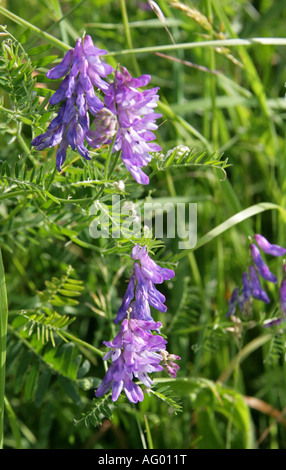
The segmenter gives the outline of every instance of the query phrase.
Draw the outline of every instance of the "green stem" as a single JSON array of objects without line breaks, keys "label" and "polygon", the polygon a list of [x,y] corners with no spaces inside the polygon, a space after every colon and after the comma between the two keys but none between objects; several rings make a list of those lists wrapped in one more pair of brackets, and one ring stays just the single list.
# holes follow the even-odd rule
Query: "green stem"
[{"label": "green stem", "polygon": [[[235,409],[235,405],[236,404],[232,403],[230,416],[229,416],[227,425],[226,434],[226,449],[231,449],[231,442],[233,423],[233,414]],[[234,391],[238,391],[239,375],[240,369],[240,365],[239,361],[236,361],[234,369],[234,380],[233,387]],[[240,338],[239,344],[239,346],[238,357],[241,352],[242,346],[242,340]]]},{"label": "green stem", "polygon": [[5,275],[2,257],[1,248],[0,250],[0,449],[4,448],[3,447],[3,440],[4,418],[4,406],[5,384],[6,353],[7,326],[8,324],[8,307],[6,287],[5,279]]},{"label": "green stem", "polygon": [[108,178],[111,178],[113,171],[115,168],[118,162],[121,155],[121,151],[118,151],[114,157],[111,165],[110,168],[108,176]]},{"label": "green stem", "polygon": [[24,139],[21,134],[21,129],[19,129],[17,133],[17,139],[24,152],[26,153],[33,162],[35,164],[37,164],[38,163],[35,158],[31,152],[31,150],[27,145]]},{"label": "green stem", "polygon": [[87,349],[91,350],[94,353],[102,357],[104,356],[104,352],[100,350],[92,345],[80,339],[66,331],[61,331],[61,334],[75,343],[76,343],[82,346]]},{"label": "green stem", "polygon": [[[129,24],[127,9],[125,0],[120,0],[122,15],[122,16],[127,43],[129,49],[133,49],[131,34]],[[140,72],[138,64],[136,58],[134,54],[132,54],[132,60],[135,73],[139,76]]]},{"label": "green stem", "polygon": [[142,444],[142,446],[144,450],[148,449],[146,441],[142,427],[140,420],[138,416],[138,414],[137,410],[133,404],[135,411],[135,416],[139,432]]},{"label": "green stem", "polygon": [[161,101],[158,101],[158,107],[161,112],[169,119],[179,123],[186,131],[193,135],[199,140],[200,140],[207,150],[212,154],[213,150],[210,144],[207,139],[188,122],[183,118],[179,115],[174,112],[169,106]]},{"label": "green stem", "polygon": [[58,47],[62,50],[66,51],[70,49],[70,46],[61,41],[32,24],[11,12],[5,8],[1,6],[0,7],[0,13],[12,21],[25,27],[25,28],[30,29],[37,35],[43,39],[44,39]]},{"label": "green stem", "polygon": [[16,449],[20,449],[22,448],[21,441],[21,435],[19,426],[16,415],[9,402],[7,398],[6,397],[4,398],[7,415],[12,432],[14,439],[15,443],[15,447]]},{"label": "green stem", "polygon": [[[211,126],[211,130],[212,144],[214,149],[217,150],[218,146],[218,122],[217,115],[216,98],[217,94],[216,83],[217,78],[213,73],[208,76],[210,83],[211,105],[212,109]],[[208,52],[209,54],[209,67],[212,71],[216,69],[215,53],[214,49],[210,48]],[[210,0],[207,0],[207,4],[208,18],[212,24],[212,10]]]},{"label": "green stem", "polygon": [[233,39],[213,40],[205,41],[196,41],[196,42],[162,45],[154,46],[138,48],[121,50],[122,51],[110,51],[105,57],[112,56],[134,54],[143,53],[147,53],[169,51],[173,51],[182,49],[186,49],[208,47],[233,47],[242,46],[265,45],[286,46],[286,38],[265,38],[261,38],[241,39]]},{"label": "green stem", "polygon": [[[69,42],[67,33],[64,21],[63,20],[59,23],[59,27],[61,34],[62,38],[65,44]],[[59,1],[57,0],[58,1],[54,2],[54,6],[57,17],[57,21],[63,17],[61,6]]]},{"label": "green stem", "polygon": [[145,413],[144,417],[146,432],[147,438],[149,449],[154,449],[152,438],[152,437],[149,425],[148,419],[146,414]]},{"label": "green stem", "polygon": [[94,201],[98,200],[104,192],[105,184],[111,176],[121,154],[120,150],[116,153],[109,170],[110,159],[111,161],[112,150],[114,142],[112,142],[109,151],[105,165],[105,170],[103,183],[100,188],[96,194],[92,199]]},{"label": "green stem", "polygon": [[19,196],[24,195],[26,195],[26,191],[20,190],[16,191],[13,191],[5,193],[0,196],[0,201],[3,200]]},{"label": "green stem", "polygon": [[277,210],[285,214],[286,210],[282,207],[272,203],[264,202],[249,207],[237,213],[233,216],[228,219],[217,226],[199,239],[194,249],[190,249],[182,250],[182,252],[178,254],[173,257],[173,262],[176,262],[183,258],[187,255],[192,251],[196,250],[201,247],[208,243],[221,234],[247,219],[267,210]]}]

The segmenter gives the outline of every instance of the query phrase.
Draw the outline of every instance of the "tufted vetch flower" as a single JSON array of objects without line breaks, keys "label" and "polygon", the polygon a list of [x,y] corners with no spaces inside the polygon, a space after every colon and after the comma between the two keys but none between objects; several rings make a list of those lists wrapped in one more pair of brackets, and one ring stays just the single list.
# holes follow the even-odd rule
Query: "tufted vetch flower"
[{"label": "tufted vetch flower", "polygon": [[267,294],[263,289],[261,285],[260,281],[255,269],[251,264],[249,267],[249,272],[250,286],[251,294],[253,297],[266,303],[267,303],[271,302]]},{"label": "tufted vetch flower", "polygon": [[241,293],[239,296],[238,300],[239,306],[241,311],[244,312],[246,305],[249,302],[251,294],[251,290],[249,281],[248,276],[248,275],[245,271],[242,275],[242,286]]},{"label": "tufted vetch flower", "polygon": [[115,320],[115,324],[119,322],[129,314],[131,318],[137,318],[149,320],[152,320],[150,306],[161,312],[166,312],[167,308],[164,303],[166,299],[164,295],[155,287],[155,284],[161,284],[165,280],[169,280],[173,278],[175,274],[173,270],[167,268],[163,268],[158,265],[151,259],[146,250],[146,246],[141,247],[136,244],[131,253],[131,257],[134,261],[134,271],[129,282],[128,286],[121,305],[118,310]]},{"label": "tufted vetch flower", "polygon": [[228,310],[226,316],[232,316],[235,314],[236,308],[239,298],[239,288],[237,287],[235,288],[234,288],[230,297],[228,301]]},{"label": "tufted vetch flower", "polygon": [[162,356],[162,361],[161,363],[164,367],[169,376],[173,377],[171,378],[176,378],[177,374],[177,370],[180,368],[176,362],[174,362],[181,359],[178,355],[171,354],[165,349],[164,349],[160,351]]},{"label": "tufted vetch flower", "polygon": [[277,277],[272,273],[270,271],[268,267],[261,257],[260,252],[256,245],[252,243],[251,242],[250,247],[250,248],[253,260],[258,272],[262,278],[263,278],[268,281],[272,282],[277,283]]},{"label": "tufted vetch flower", "polygon": [[[123,390],[129,401],[135,403],[143,400],[144,396],[143,390],[137,382],[140,381],[145,387],[149,388],[153,386],[153,382],[149,374],[165,370],[171,377],[175,378],[179,367],[176,361],[180,360],[179,356],[169,353],[166,349],[167,340],[161,336],[160,331],[162,324],[153,320],[150,309],[150,305],[161,311],[167,310],[164,304],[165,298],[155,287],[153,282],[161,283],[166,279],[171,279],[174,275],[174,271],[157,265],[149,256],[145,246],[136,245],[132,250],[131,257],[134,261],[134,268],[115,320],[115,324],[121,321],[120,330],[113,341],[103,342],[109,349],[103,359],[112,361],[105,376],[95,395],[99,397],[111,390],[113,402],[117,400]],[[147,269],[143,272],[142,265]]]},{"label": "tufted vetch flower", "polygon": [[277,257],[285,255],[286,251],[286,249],[276,244],[272,244],[263,236],[259,234],[255,234],[254,238],[257,244],[264,252],[273,256]]},{"label": "tufted vetch flower", "polygon": [[[241,311],[244,312],[250,309],[252,298],[263,301],[265,303],[270,303],[270,300],[266,292],[261,285],[260,278],[271,283],[277,284],[277,278],[270,270],[268,266],[263,259],[261,255],[261,250],[266,254],[276,257],[283,256],[286,252],[285,248],[276,244],[272,244],[263,236],[255,233],[254,240],[257,244],[251,242],[249,246],[251,255],[251,263],[248,269],[248,273],[244,272],[242,276],[242,287],[239,295],[239,288],[235,288],[229,301],[226,316],[230,316],[235,310],[238,302]],[[280,309],[283,315],[286,316],[286,296],[285,263],[283,267],[284,272],[282,281],[279,290],[279,297]],[[282,320],[279,318],[267,322],[267,326],[278,325]]]},{"label": "tufted vetch flower", "polygon": [[154,384],[148,374],[164,370],[161,364],[162,358],[160,350],[165,349],[166,340],[161,336],[157,334],[153,334],[151,330],[157,330],[161,327],[161,323],[150,322],[132,319],[124,319],[121,325],[121,330],[113,341],[103,343],[111,349],[104,357],[105,360],[111,358],[112,362],[100,386],[95,393],[97,397],[104,395],[108,391],[112,388],[112,400],[116,401],[123,389],[130,402],[136,403],[143,400],[144,396],[142,390],[138,384],[133,382],[134,378],[140,380],[148,389]]},{"label": "tufted vetch flower", "polygon": [[58,114],[52,121],[44,134],[39,135],[32,140],[31,144],[37,151],[60,144],[56,156],[56,165],[59,172],[65,160],[68,146],[78,151],[81,156],[88,160],[90,157],[89,152],[85,145],[86,134],[90,129],[90,113],[94,116],[105,106],[100,98],[95,94],[94,86],[104,92],[108,90],[108,84],[104,79],[114,70],[111,66],[102,62],[99,57],[107,53],[105,50],[101,50],[94,46],[90,36],[86,35],[83,39],[77,39],[74,49],[70,49],[65,55],[60,64],[57,65],[47,72],[47,77],[54,80],[63,78],[62,82],[50,99],[50,104],[55,105],[62,103],[59,109]]},{"label": "tufted vetch flower", "polygon": [[118,127],[114,148],[114,152],[121,150],[121,157],[125,166],[137,183],[145,185],[149,183],[149,177],[140,169],[146,166],[152,159],[151,152],[156,152],[161,151],[161,147],[157,144],[152,142],[156,137],[153,131],[157,129],[156,119],[163,115],[153,112],[159,98],[157,92],[159,88],[154,88],[142,91],[137,88],[146,86],[150,81],[151,77],[148,75],[143,75],[137,78],[132,78],[126,68],[121,66],[115,73],[114,81],[110,85],[105,95],[105,106],[117,117]]},{"label": "tufted vetch flower", "polygon": [[[149,178],[142,170],[152,159],[152,153],[161,151],[161,147],[155,142],[156,136],[154,132],[158,127],[156,120],[163,115],[154,112],[159,98],[157,87],[141,91],[141,88],[149,84],[151,76],[146,74],[134,79],[125,67],[121,66],[115,71],[113,82],[109,83],[105,80],[114,70],[112,66],[103,62],[100,57],[108,52],[94,46],[92,39],[88,34],[84,38],[77,39],[74,48],[69,50],[64,56],[61,62],[48,71],[46,77],[52,80],[62,80],[59,86],[50,99],[50,105],[55,106],[59,105],[58,115],[50,124],[46,132],[32,139],[31,145],[39,151],[59,144],[56,157],[56,166],[60,172],[66,157],[66,153],[69,146],[86,159],[90,159],[89,151],[86,144],[95,149],[112,144],[112,152],[120,152],[121,158],[126,168],[137,183],[145,185],[149,183]],[[100,98],[95,90],[99,91],[105,98]]]}]

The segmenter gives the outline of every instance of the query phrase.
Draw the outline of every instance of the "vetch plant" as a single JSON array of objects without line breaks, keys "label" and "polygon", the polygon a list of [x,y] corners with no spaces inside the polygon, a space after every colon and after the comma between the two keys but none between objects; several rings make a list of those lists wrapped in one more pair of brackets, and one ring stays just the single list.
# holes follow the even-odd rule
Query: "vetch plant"
[{"label": "vetch plant", "polygon": [[[158,152],[162,150],[160,146],[152,142],[156,137],[153,131],[159,128],[154,121],[163,115],[153,112],[159,97],[157,93],[159,87],[142,91],[137,89],[147,85],[151,79],[151,75],[143,75],[138,78],[132,78],[127,69],[122,66],[115,73],[114,81],[109,84],[104,80],[113,72],[113,67],[101,61],[100,56],[107,54],[107,50],[101,50],[94,46],[91,36],[87,35],[82,39],[77,39],[75,48],[68,51],[60,63],[47,72],[46,76],[50,79],[60,79],[65,77],[57,90],[50,99],[50,106],[63,102],[56,117],[51,121],[46,132],[35,137],[30,144],[38,151],[60,144],[56,156],[56,164],[58,171],[62,171],[62,166],[66,159],[66,153],[69,146],[87,160],[90,160],[90,154],[85,145],[85,141],[93,148],[97,149],[103,145],[112,143],[115,135],[114,144],[112,148],[113,152],[120,152],[123,163],[138,184],[149,184],[149,178],[141,169],[151,161],[153,152]],[[105,104],[95,93],[95,87],[105,95]],[[90,123],[90,112],[93,119]]]},{"label": "vetch plant", "polygon": [[[253,298],[261,301],[267,304],[271,302],[267,293],[262,287],[260,278],[272,283],[277,284],[277,278],[270,270],[268,266],[263,259],[261,255],[260,249],[265,253],[275,257],[283,256],[286,252],[286,249],[276,244],[271,244],[265,237],[260,234],[255,234],[254,239],[258,246],[251,242],[249,246],[253,264],[249,264],[248,271],[242,274],[242,284],[241,293],[239,287],[235,287],[228,302],[228,309],[227,316],[232,316],[235,314],[237,305],[238,305],[242,313],[249,312],[249,304]],[[284,277],[285,269],[285,265],[283,265],[283,279],[279,291],[280,301],[279,303],[282,316],[276,320],[268,321],[264,326],[270,326],[281,323],[285,316],[285,282]]]},{"label": "vetch plant", "polygon": [[[141,247],[137,244],[132,250],[131,257],[134,261],[134,273],[131,277],[121,305],[118,310],[115,323],[122,321],[121,330],[113,341],[103,343],[111,349],[102,359],[106,360],[111,359],[111,363],[101,385],[95,393],[98,398],[112,389],[112,400],[116,401],[123,389],[129,401],[135,403],[144,399],[144,395],[140,386],[132,380],[139,379],[148,389],[154,384],[148,374],[165,370],[174,378],[179,367],[174,361],[181,357],[167,353],[166,348],[167,341],[159,334],[162,324],[153,320],[150,309],[150,305],[161,312],[166,312],[167,308],[163,303],[166,298],[155,288],[154,283],[161,283],[165,280],[171,280],[175,274],[173,270],[160,267],[149,256],[145,246]],[[140,259],[141,266],[137,264]]]},{"label": "vetch plant", "polygon": [[151,81],[151,76],[147,75],[143,75],[138,78],[132,78],[125,67],[120,67],[120,70],[116,71],[114,81],[107,90],[105,97],[105,105],[117,116],[118,126],[118,130],[114,146],[114,150],[121,151],[121,157],[127,169],[131,174],[137,183],[144,184],[149,184],[149,177],[142,172],[141,167],[147,166],[152,159],[151,152],[159,152],[162,150],[160,146],[149,141],[155,140],[156,136],[152,131],[158,129],[155,120],[163,115],[153,112],[159,97],[157,94],[159,87],[140,92],[137,88],[146,86]]},{"label": "vetch plant", "polygon": [[[276,448],[285,448],[285,423],[281,414],[286,405],[285,392],[286,311],[285,186],[284,97],[280,95],[285,79],[283,70],[284,28],[280,7],[274,8],[274,0],[258,2],[248,15],[242,2],[202,2],[198,9],[179,1],[140,2],[104,0],[101,8],[86,9],[83,1],[38,2],[36,25],[28,21],[26,4],[14,0],[13,11],[0,5],[0,13],[9,26],[0,26],[0,322],[0,448],[78,448],[111,449]],[[252,26],[255,17],[255,37],[247,38]],[[254,233],[246,247],[242,238]],[[232,29],[239,16],[239,30]]]},{"label": "vetch plant", "polygon": [[34,138],[30,144],[38,151],[60,144],[56,156],[56,163],[58,171],[61,171],[63,163],[65,162],[67,149],[69,144],[73,150],[77,150],[85,159],[90,159],[89,153],[84,144],[85,134],[89,131],[90,119],[88,111],[94,116],[102,109],[103,104],[99,97],[94,93],[94,86],[103,91],[107,91],[108,85],[101,77],[105,78],[114,70],[111,66],[102,62],[99,57],[107,53],[105,50],[100,50],[93,45],[92,39],[88,34],[83,39],[79,38],[76,42],[75,48],[68,51],[65,55],[60,64],[56,66],[47,72],[47,78],[54,79],[59,79],[65,77],[57,90],[50,99],[50,104],[53,105],[63,102],[59,110],[57,117],[53,119],[45,133]]},{"label": "vetch plant", "polygon": [[133,381],[134,378],[140,380],[146,387],[150,388],[153,383],[148,374],[164,370],[161,364],[162,358],[160,351],[165,347],[166,342],[162,336],[153,334],[147,331],[157,330],[161,327],[161,323],[127,318],[122,321],[120,333],[116,336],[114,340],[103,344],[112,349],[104,356],[104,360],[111,358],[112,362],[104,378],[102,383],[96,392],[96,396],[99,397],[106,393],[112,387],[112,400],[116,402],[123,388],[130,402],[136,403],[143,400],[144,394],[138,384]]},{"label": "vetch plant", "polygon": [[175,274],[173,270],[159,267],[150,257],[146,250],[146,246],[140,247],[138,243],[132,250],[131,257],[134,261],[133,273],[131,277],[121,305],[118,310],[117,315],[114,321],[117,323],[127,317],[140,319],[150,321],[154,321],[151,315],[150,305],[157,310],[161,312],[166,312],[167,308],[164,304],[166,297],[157,290],[154,284],[162,284],[164,280],[169,280],[173,278]]}]

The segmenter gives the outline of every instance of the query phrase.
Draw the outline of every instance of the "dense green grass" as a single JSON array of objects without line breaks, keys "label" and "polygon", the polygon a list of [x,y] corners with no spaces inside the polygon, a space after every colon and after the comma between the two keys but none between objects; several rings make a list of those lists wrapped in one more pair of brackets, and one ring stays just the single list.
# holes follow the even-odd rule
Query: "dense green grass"
[{"label": "dense green grass", "polygon": [[[245,1],[157,1],[160,12],[142,8],[147,2],[117,0],[7,1],[0,5],[1,29],[0,106],[0,262],[1,354],[0,421],[5,407],[3,430],[0,425],[0,447],[9,448],[177,449],[286,448],[284,411],[286,406],[285,325],[264,329],[263,320],[276,315],[278,286],[267,286],[271,304],[254,302],[250,316],[230,320],[226,316],[228,299],[249,263],[249,238],[258,232],[273,242],[286,246],[285,234],[286,160],[285,150],[286,12],[283,2],[276,0]],[[170,158],[155,157],[149,167],[150,184],[144,187],[137,185],[120,163],[111,164],[107,148],[94,152],[91,162],[83,161],[76,152],[70,151],[66,163],[66,177],[55,171],[55,149],[36,153],[30,146],[33,137],[46,129],[51,114],[46,107],[50,90],[57,86],[45,78],[46,72],[84,32],[91,35],[96,46],[110,51],[105,60],[115,67],[119,63],[127,67],[132,75],[151,74],[151,87],[160,86],[159,112],[163,114],[156,136],[164,155],[178,145],[188,146],[192,152],[179,159],[174,151]],[[107,397],[95,400],[94,393],[105,373],[102,341],[112,339],[117,330],[113,322],[126,287],[132,265],[129,256],[134,239],[92,239],[89,234],[90,208],[95,200],[109,205],[113,195],[119,194],[116,184],[121,178],[126,183],[121,202],[196,202],[198,210],[198,242],[193,250],[179,250],[179,238],[145,239],[158,263],[175,269],[176,277],[163,286],[168,312],[156,315],[168,340],[168,350],[181,357],[178,379],[170,379],[163,372],[154,376],[155,386],[140,404],[133,407],[122,394],[116,405]],[[272,259],[269,268],[282,280],[281,259]],[[6,294],[9,314],[6,326]]]}]

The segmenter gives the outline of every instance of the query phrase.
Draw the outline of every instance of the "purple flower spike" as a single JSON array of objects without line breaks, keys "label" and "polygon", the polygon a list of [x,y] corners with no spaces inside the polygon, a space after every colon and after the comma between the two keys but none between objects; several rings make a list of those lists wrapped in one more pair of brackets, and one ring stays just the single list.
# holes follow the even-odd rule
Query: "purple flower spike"
[{"label": "purple flower spike", "polygon": [[[134,261],[134,269],[121,304],[118,310],[115,323],[122,321],[120,331],[116,336],[113,341],[103,342],[109,349],[103,359],[112,361],[104,378],[95,395],[99,397],[112,390],[112,400],[116,401],[123,390],[129,401],[135,403],[143,400],[144,394],[140,386],[133,381],[138,378],[148,389],[154,384],[148,374],[165,370],[171,377],[175,378],[179,367],[175,361],[180,360],[180,357],[165,351],[167,342],[160,334],[161,323],[153,320],[150,309],[150,305],[162,312],[168,310],[164,304],[165,298],[155,287],[151,278],[144,275],[140,262],[148,256],[146,246],[135,245],[130,256]],[[171,270],[163,270],[155,263],[150,263],[151,268],[158,274],[166,279],[170,279],[175,273]]]},{"label": "purple flower spike", "polygon": [[182,358],[176,355],[172,354],[171,354],[166,350],[161,350],[161,354],[163,358],[163,359],[162,363],[166,371],[170,377],[175,378],[177,377],[177,372],[180,367],[174,361],[180,360]]},{"label": "purple flower spike", "polygon": [[260,254],[260,252],[258,248],[254,244],[250,244],[250,248],[253,260],[260,276],[266,280],[267,280],[271,282],[277,283],[277,278],[275,275],[271,273],[268,267],[264,262]]},{"label": "purple flower spike", "polygon": [[56,79],[66,76],[60,87],[50,99],[50,104],[55,104],[62,100],[71,98],[79,84],[80,84],[85,95],[86,102],[91,104],[91,110],[97,111],[103,107],[103,103],[94,95],[93,84],[104,91],[108,90],[108,85],[101,77],[105,77],[113,71],[112,66],[102,63],[98,56],[108,53],[104,50],[100,50],[94,46],[91,38],[88,34],[84,39],[77,39],[75,48],[68,51],[59,65],[47,72],[47,78]]},{"label": "purple flower spike", "polygon": [[54,67],[46,73],[47,78],[52,79],[59,79],[65,76],[69,71],[73,61],[74,51],[73,49],[70,49],[65,55],[62,60],[60,64]]},{"label": "purple flower spike", "polygon": [[141,268],[144,275],[149,279],[156,284],[161,283],[165,280],[169,280],[173,278],[175,274],[173,270],[165,268],[163,268],[159,266],[151,259],[147,253],[140,259],[140,260],[142,268]]},{"label": "purple flower spike", "polygon": [[253,297],[266,303],[270,303],[270,299],[268,298],[267,294],[262,288],[257,274],[255,269],[252,265],[250,266],[249,267],[249,273],[250,285],[251,293]]},{"label": "purple flower spike", "polygon": [[103,395],[112,388],[112,400],[116,402],[122,390],[124,390],[129,402],[136,403],[143,400],[144,395],[139,385],[133,382],[134,378],[140,380],[146,387],[150,388],[153,383],[148,374],[163,370],[161,363],[162,357],[160,351],[165,349],[166,341],[162,336],[151,333],[152,330],[156,330],[161,327],[161,323],[149,322],[131,319],[124,319],[121,325],[121,331],[112,342],[104,343],[112,349],[106,354],[105,359],[112,358],[112,362],[100,386],[97,390],[95,395],[98,397]]},{"label": "purple flower spike", "polygon": [[62,170],[62,166],[64,163],[66,158],[66,154],[68,146],[69,145],[67,139],[65,138],[66,139],[62,139],[56,154],[56,166],[59,172],[63,171]]},{"label": "purple flower spike", "polygon": [[280,292],[280,304],[281,310],[286,317],[286,279],[283,279],[281,283],[280,289],[279,294]]},{"label": "purple flower spike", "polygon": [[284,271],[283,275],[283,279],[282,279],[279,291],[279,296],[280,310],[282,315],[280,317],[274,318],[266,322],[265,322],[264,326],[265,328],[273,326],[277,326],[281,323],[286,320],[286,277],[285,279],[286,273],[286,266],[284,263],[283,267],[283,271]]},{"label": "purple flower spike", "polygon": [[140,247],[140,245],[138,244],[134,246],[131,252],[131,258],[134,260],[139,260],[143,257],[142,256],[146,254],[146,246]]},{"label": "purple flower spike", "polygon": [[[158,291],[154,285],[173,278],[175,274],[173,270],[159,267],[149,256],[146,250],[146,246],[140,248],[139,244],[132,249],[131,258],[135,261],[134,266],[134,274],[131,278],[129,283],[121,305],[118,310],[117,315],[114,322],[117,323],[128,316],[128,310],[131,318],[137,318],[147,320],[152,319],[149,305],[161,312],[166,312],[167,308],[164,304],[165,300],[165,296]],[[135,299],[134,303],[131,301]],[[141,265],[137,262],[140,261]]]},{"label": "purple flower spike", "polygon": [[155,283],[161,283],[165,280],[169,280],[174,277],[175,274],[173,270],[165,268],[162,268],[159,266],[151,259],[146,251],[146,246],[143,246],[141,249],[138,243],[132,250],[131,254],[131,258],[135,260],[140,260],[143,274],[149,279]]},{"label": "purple flower spike", "polygon": [[131,318],[137,318],[141,320],[148,321],[153,321],[153,319],[151,315],[151,311],[149,302],[147,298],[145,296],[143,291],[138,288],[137,288],[135,292],[135,300],[131,305],[132,311],[130,315]]},{"label": "purple flower spike", "polygon": [[250,299],[251,291],[250,285],[249,283],[248,276],[246,272],[245,271],[242,275],[242,283],[243,285],[241,293],[238,299],[239,306],[241,311],[243,312],[245,308],[245,306]]},{"label": "purple flower spike", "polygon": [[259,247],[267,254],[269,254],[277,257],[282,256],[286,253],[286,249],[278,245],[269,243],[269,242],[266,238],[259,234],[255,234],[254,238]]},{"label": "purple flower spike", "polygon": [[90,136],[86,135],[90,132],[89,123],[90,122],[89,113],[96,115],[103,107],[103,102],[95,95],[94,86],[105,92],[109,86],[103,79],[114,70],[111,66],[101,62],[99,56],[107,53],[107,51],[101,50],[94,46],[91,38],[88,34],[83,40],[78,38],[74,49],[70,49],[59,64],[47,72],[47,78],[54,79],[64,78],[57,90],[50,99],[50,104],[53,105],[63,102],[58,115],[51,123],[46,132],[40,136],[37,136],[31,143],[38,151],[60,144],[56,157],[56,164],[59,171],[62,171],[62,166],[66,158],[67,149],[69,145],[73,150],[77,150],[81,156],[88,160],[90,159],[89,152],[84,143],[85,140],[89,143]]},{"label": "purple flower spike", "polygon": [[122,303],[119,309],[118,310],[116,320],[115,318],[115,323],[117,323],[127,317],[127,313],[131,303],[134,297],[135,281],[135,277],[133,274],[130,279],[128,286],[123,298]]},{"label": "purple flower spike", "polygon": [[121,158],[127,169],[135,180],[137,182],[144,185],[149,183],[149,178],[140,168],[148,165],[152,158],[149,152],[154,152],[161,151],[161,147],[154,143],[149,143],[157,137],[152,131],[158,129],[155,120],[162,115],[154,113],[154,109],[160,96],[157,95],[158,87],[140,92],[137,88],[142,87],[148,84],[151,78],[149,75],[143,75],[138,78],[132,78],[125,67],[120,67],[120,70],[116,71],[114,81],[109,87],[105,96],[105,106],[117,116],[118,124],[118,128],[117,135],[114,147],[114,151],[121,150]]},{"label": "purple flower spike", "polygon": [[237,286],[233,291],[229,300],[228,301],[228,311],[226,315],[228,318],[228,316],[232,316],[234,315],[236,310],[236,306],[238,302],[239,289]]}]

